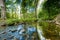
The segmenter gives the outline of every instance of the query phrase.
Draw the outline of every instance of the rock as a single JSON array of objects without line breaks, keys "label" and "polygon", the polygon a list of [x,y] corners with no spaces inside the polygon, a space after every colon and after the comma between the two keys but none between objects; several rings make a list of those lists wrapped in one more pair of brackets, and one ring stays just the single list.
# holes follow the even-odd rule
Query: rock
[{"label": "rock", "polygon": [[15,38],[11,40],[20,40],[18,38],[14,37]]},{"label": "rock", "polygon": [[5,38],[3,38],[3,40],[8,40]]},{"label": "rock", "polygon": [[3,27],[7,25],[5,24],[0,25],[3,26]]},{"label": "rock", "polygon": [[11,31],[13,33],[17,31],[16,29],[12,29],[14,30],[9,30],[9,33]]},{"label": "rock", "polygon": [[34,34],[32,33],[36,32],[36,29],[33,27],[29,27],[27,30],[28,35],[29,34]]},{"label": "rock", "polygon": [[11,32],[11,30],[8,30],[8,32]]},{"label": "rock", "polygon": [[58,14],[54,20],[57,21],[55,23],[59,25],[60,25],[60,14]]},{"label": "rock", "polygon": [[35,38],[36,37],[32,36],[32,40],[35,40]]},{"label": "rock", "polygon": [[3,33],[2,31],[2,34],[6,34],[5,30]]},{"label": "rock", "polygon": [[22,29],[23,29],[23,25],[19,25],[17,29],[18,31]]},{"label": "rock", "polygon": [[1,32],[0,34],[1,36]]},{"label": "rock", "polygon": [[45,39],[48,40],[52,40],[50,39]]},{"label": "rock", "polygon": [[17,25],[19,24],[15,22],[14,26],[15,25]]},{"label": "rock", "polygon": [[25,33],[25,29],[21,29],[19,32],[20,35],[24,33]]},{"label": "rock", "polygon": [[16,30],[12,30],[12,33],[18,31]]},{"label": "rock", "polygon": [[1,38],[1,37],[0,36],[0,38]]},{"label": "rock", "polygon": [[20,40],[24,40],[27,39],[23,37],[25,36],[20,36]]},{"label": "rock", "polygon": [[13,35],[9,35],[9,37],[11,40],[14,36]]},{"label": "rock", "polygon": [[3,19],[0,23],[0,26],[4,26],[2,27],[6,26],[6,23]]}]

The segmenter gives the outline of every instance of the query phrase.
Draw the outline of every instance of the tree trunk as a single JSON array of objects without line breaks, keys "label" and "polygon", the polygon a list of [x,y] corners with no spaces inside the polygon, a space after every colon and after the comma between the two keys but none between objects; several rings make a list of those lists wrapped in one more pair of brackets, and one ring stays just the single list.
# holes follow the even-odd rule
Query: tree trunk
[{"label": "tree trunk", "polygon": [[36,19],[38,19],[37,10],[37,8],[38,0],[35,0],[35,15]]},{"label": "tree trunk", "polygon": [[5,9],[6,8],[2,7],[1,12],[1,17],[2,19],[6,19]]},{"label": "tree trunk", "polygon": [[1,6],[1,19],[6,19],[6,11],[5,6],[5,2],[6,1],[2,0],[3,4],[3,6]]}]

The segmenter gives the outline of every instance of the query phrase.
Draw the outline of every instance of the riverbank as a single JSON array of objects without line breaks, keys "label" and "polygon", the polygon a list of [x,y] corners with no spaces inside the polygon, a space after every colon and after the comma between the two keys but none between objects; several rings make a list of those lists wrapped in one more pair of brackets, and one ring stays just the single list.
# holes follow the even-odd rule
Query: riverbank
[{"label": "riverbank", "polygon": [[40,22],[39,24],[42,28],[44,36],[46,39],[55,40],[60,40],[59,36],[60,38],[60,26],[53,22]]},{"label": "riverbank", "polygon": [[0,20],[0,26],[4,26],[9,25],[7,26],[15,25],[28,23],[28,24],[32,22],[36,22],[38,20],[35,18],[30,18],[32,19],[26,18],[28,19],[12,19]]},{"label": "riverbank", "polygon": [[27,18],[23,19],[12,19],[0,20],[0,26],[9,26],[21,24],[27,24],[25,23],[30,24],[37,22],[38,20],[38,23],[44,22],[55,23],[56,25],[60,25],[58,24],[57,24],[55,20],[42,20],[35,18]]},{"label": "riverbank", "polygon": [[[40,20],[40,21],[38,21],[39,27],[41,27],[42,28],[43,35],[46,39],[52,39],[53,40],[54,39],[55,40],[55,39],[59,39],[60,35],[59,36],[60,28],[59,28],[60,26],[57,26],[54,22],[46,20],[46,21]],[[37,26],[35,26],[37,22],[36,21],[35,19],[32,20],[32,19],[22,19],[20,20],[20,19],[8,19],[4,21],[7,23],[8,27],[13,25],[14,26],[14,25],[19,25],[19,24],[31,24],[33,26],[34,25],[36,28]],[[12,24],[11,24],[12,23]],[[35,24],[35,25],[34,25]],[[5,26],[4,27],[5,27]],[[38,28],[37,29],[38,29]],[[58,38],[57,38],[58,37]]]}]

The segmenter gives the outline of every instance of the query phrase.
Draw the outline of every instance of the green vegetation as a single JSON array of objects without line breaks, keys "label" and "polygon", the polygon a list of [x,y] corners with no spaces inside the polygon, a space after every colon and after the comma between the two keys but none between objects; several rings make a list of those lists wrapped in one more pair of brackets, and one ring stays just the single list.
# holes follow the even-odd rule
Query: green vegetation
[{"label": "green vegetation", "polygon": [[[43,32],[45,35],[43,35],[48,38],[48,36],[51,37],[51,36],[55,36],[56,37],[56,36],[59,36],[59,32],[60,32],[60,25],[59,26],[56,26],[55,19],[56,19],[56,16],[60,14],[60,0],[43,0],[43,2],[41,0],[2,0],[2,5],[1,5],[1,3],[0,3],[0,22],[4,23],[2,22],[2,20],[6,22],[6,25],[17,25],[21,23],[30,23],[30,24],[33,24],[33,21],[34,23],[37,24],[37,21],[39,22],[39,24],[42,28],[43,29]],[[50,21],[54,20],[54,22],[50,22]],[[38,7],[39,7],[39,10],[38,10]],[[41,3],[39,1],[41,1]],[[2,5],[4,5],[2,6]],[[47,21],[47,20],[49,20]],[[54,24],[52,25],[52,24]],[[48,34],[48,36],[47,35]],[[39,5],[40,5],[40,6]],[[40,8],[41,7],[41,8]],[[60,18],[59,18],[60,19]],[[47,21],[47,22],[46,22]],[[48,21],[49,21],[49,22]]]},{"label": "green vegetation", "polygon": [[[42,27],[44,34],[44,36],[47,38],[55,39],[56,38],[59,37],[60,27],[59,29],[60,26],[56,26],[56,24],[52,22],[50,23],[51,22],[47,22],[43,21],[45,22],[41,22],[38,24]],[[53,36],[54,38],[52,38]]]},{"label": "green vegetation", "polygon": [[[60,11],[60,5],[59,7],[60,3],[60,0],[56,1],[58,0],[51,1],[53,0],[48,0],[44,3],[43,8],[43,9],[42,13],[47,15],[48,15],[48,18],[47,19],[51,20],[55,18],[57,15],[58,14],[60,13],[59,9]],[[47,12],[45,12],[45,11],[46,11]],[[45,15],[45,17],[46,17],[46,16]],[[44,13],[43,13],[43,12],[44,12]]]},{"label": "green vegetation", "polygon": [[[12,19],[19,19],[19,20],[24,20],[27,21],[28,20],[28,21],[35,20],[36,19],[37,20],[37,18],[36,18],[38,16],[38,17],[40,20],[54,20],[54,19],[60,12],[59,10],[60,10],[60,7],[59,4],[60,4],[60,1],[59,0],[57,1],[58,0],[52,1],[52,0],[48,0],[46,1],[44,0],[45,2],[41,4],[42,7],[42,10],[41,11],[39,11],[39,13],[37,13],[38,12],[37,10],[38,2],[40,2],[38,0],[37,1],[35,0],[35,1],[34,0],[28,1],[28,0],[23,0],[22,2],[21,0],[15,0],[14,2],[13,0],[5,0],[5,1],[3,1],[5,3],[4,5],[6,10],[5,11],[7,12],[5,13],[7,15],[1,16],[1,18],[5,19],[3,17],[5,17],[6,16],[6,18],[7,20],[11,19],[12,20]],[[2,10],[2,7],[0,7],[1,10],[0,11]],[[3,15],[3,13],[1,15]],[[37,15],[37,14],[39,14]],[[30,19],[32,19],[30,20]],[[36,3],[36,4],[35,4]],[[1,12],[0,12],[1,13]]]}]

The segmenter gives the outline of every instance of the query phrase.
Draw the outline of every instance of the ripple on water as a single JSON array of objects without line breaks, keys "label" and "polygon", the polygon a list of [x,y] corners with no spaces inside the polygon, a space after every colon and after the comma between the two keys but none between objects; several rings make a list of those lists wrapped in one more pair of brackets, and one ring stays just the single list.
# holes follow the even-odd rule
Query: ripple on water
[{"label": "ripple on water", "polygon": [[[11,26],[7,27],[1,31],[0,29],[1,33],[2,31],[6,31],[6,33],[5,34],[1,34],[0,36],[0,40],[4,39],[5,38],[8,40],[14,40],[15,38],[19,40],[23,40],[27,39],[28,40],[33,40],[31,39],[35,37],[32,36],[33,32],[36,32],[36,29],[33,27],[27,27],[25,31],[23,31],[24,28],[25,30],[24,25],[18,25],[17,27],[15,26]],[[16,30],[16,31],[15,32],[15,30]],[[12,33],[12,31],[13,31],[13,32]],[[19,34],[20,33],[22,34]],[[30,33],[30,34],[29,35],[29,33]],[[37,36],[37,35],[36,34],[36,36]],[[29,37],[28,38],[28,36],[29,36]],[[38,38],[37,37],[37,39],[38,39]]]}]

